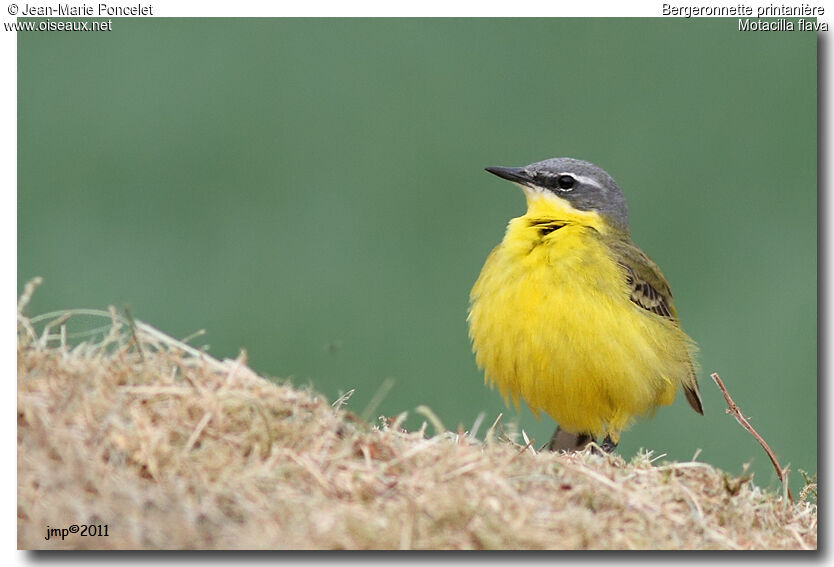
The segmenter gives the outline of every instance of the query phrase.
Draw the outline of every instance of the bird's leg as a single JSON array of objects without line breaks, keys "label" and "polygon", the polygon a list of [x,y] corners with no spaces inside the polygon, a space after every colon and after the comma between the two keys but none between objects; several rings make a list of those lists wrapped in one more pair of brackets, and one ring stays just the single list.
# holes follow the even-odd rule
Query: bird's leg
[{"label": "bird's leg", "polygon": [[592,439],[590,435],[586,433],[582,433],[574,434],[557,427],[552,437],[548,446],[549,450],[554,452],[559,451],[582,451]]},{"label": "bird's leg", "polygon": [[612,453],[617,447],[618,443],[613,441],[610,435],[606,435],[601,446],[602,450],[608,453]]}]

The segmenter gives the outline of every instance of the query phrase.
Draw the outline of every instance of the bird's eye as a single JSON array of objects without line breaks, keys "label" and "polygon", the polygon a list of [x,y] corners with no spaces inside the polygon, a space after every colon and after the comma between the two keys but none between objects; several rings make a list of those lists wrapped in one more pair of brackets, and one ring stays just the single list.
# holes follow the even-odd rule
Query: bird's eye
[{"label": "bird's eye", "polygon": [[575,183],[575,179],[570,175],[560,175],[557,179],[557,184],[560,189],[564,190],[568,190],[572,189]]}]

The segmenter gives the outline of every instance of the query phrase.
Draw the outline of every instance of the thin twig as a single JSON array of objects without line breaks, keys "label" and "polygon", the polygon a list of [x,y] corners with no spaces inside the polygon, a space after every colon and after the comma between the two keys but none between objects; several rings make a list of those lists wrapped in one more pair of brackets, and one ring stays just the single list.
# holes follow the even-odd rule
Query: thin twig
[{"label": "thin twig", "polygon": [[30,301],[35,290],[42,282],[42,278],[36,277],[28,282],[25,286],[23,293],[18,300],[17,315],[18,324],[26,331],[33,340],[37,340],[37,335],[32,325],[32,322],[30,318],[23,315],[23,312],[26,306]]},{"label": "thin twig", "polygon": [[477,440],[477,432],[485,417],[485,412],[479,412],[472,427],[468,436],[471,439]]},{"label": "thin twig", "polygon": [[[734,417],[738,423],[752,435],[760,444],[767,454],[775,469],[780,482],[785,486],[787,482],[787,475],[786,470],[781,467],[774,453],[766,442],[756,431],[743,415],[739,407],[732,399],[728,391],[723,382],[717,373],[712,373],[711,377],[722,392],[728,407],[726,412]],[[789,487],[787,487],[787,495],[791,503],[795,502]]]},{"label": "thin twig", "polygon": [[420,414],[427,418],[431,423],[435,429],[436,435],[440,435],[447,431],[447,430],[439,418],[429,407],[424,405],[420,405],[415,408],[415,411]]},{"label": "thin twig", "polygon": [[503,416],[503,413],[499,413],[499,414],[495,420],[492,425],[488,430],[485,435],[484,444],[490,444],[494,439],[494,430]]},{"label": "thin twig", "polygon": [[[509,463],[513,461],[522,454],[529,448],[531,448],[531,446],[534,440],[528,440],[526,444],[515,454],[509,459]],[[525,437],[526,439],[526,434]]]},{"label": "thin twig", "polygon": [[360,419],[363,421],[370,421],[373,413],[375,412],[377,408],[387,396],[395,384],[395,380],[390,377],[386,377],[382,382],[364,409],[359,414]]},{"label": "thin twig", "polygon": [[130,332],[131,337],[133,342],[137,348],[139,355],[140,361],[144,362],[144,354],[141,343],[137,338],[136,329],[136,325],[134,320],[127,305],[125,305],[123,309],[126,317],[128,321],[128,325]]},{"label": "thin twig", "polygon": [[18,316],[21,316],[25,308],[30,301],[36,288],[43,283],[43,279],[40,277],[35,277],[27,282],[24,287],[24,290],[22,294],[19,298],[17,308]]},{"label": "thin twig", "polygon": [[331,405],[335,410],[339,410],[352,396],[355,392],[355,388],[349,390],[341,395],[338,399],[331,404]]}]

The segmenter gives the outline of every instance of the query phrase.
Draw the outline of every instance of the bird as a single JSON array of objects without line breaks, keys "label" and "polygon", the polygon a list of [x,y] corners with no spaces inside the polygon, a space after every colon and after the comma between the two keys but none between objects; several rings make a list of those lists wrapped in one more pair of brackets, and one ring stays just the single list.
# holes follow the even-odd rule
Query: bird
[{"label": "bird", "polygon": [[537,418],[544,411],[558,424],[548,446],[551,451],[577,451],[602,438],[599,448],[610,453],[616,449],[623,431],[638,417],[653,415],[658,407],[671,404],[680,387],[693,411],[704,415],[695,367],[696,343],[682,330],[669,285],[658,266],[631,240],[626,199],[618,184],[605,170],[590,162],[568,157],[545,159],[522,167],[488,167],[484,170],[520,187],[526,199],[527,213],[509,221],[503,239],[488,256],[470,294],[468,325],[476,362],[489,386],[497,386],[507,405],[523,399]]}]

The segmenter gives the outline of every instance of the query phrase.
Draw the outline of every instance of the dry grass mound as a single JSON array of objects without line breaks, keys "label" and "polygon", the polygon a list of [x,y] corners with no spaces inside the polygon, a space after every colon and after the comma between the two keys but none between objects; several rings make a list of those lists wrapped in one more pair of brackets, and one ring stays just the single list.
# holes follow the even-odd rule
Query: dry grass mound
[{"label": "dry grass mound", "polygon": [[[748,479],[733,478],[703,462],[655,463],[645,454],[628,463],[616,455],[539,453],[503,438],[495,427],[483,442],[466,433],[443,432],[427,439],[424,432],[404,432],[393,422],[371,427],[313,393],[257,377],[241,359],[221,362],[140,322],[132,324],[113,315],[107,336],[72,346],[66,342],[65,316],[44,324],[19,315],[18,352],[18,546],[25,549],[762,549],[816,549],[816,504],[805,502],[790,504],[782,496],[762,491]],[[53,533],[47,541],[47,528],[68,529],[73,525],[107,525],[107,536]]]}]

